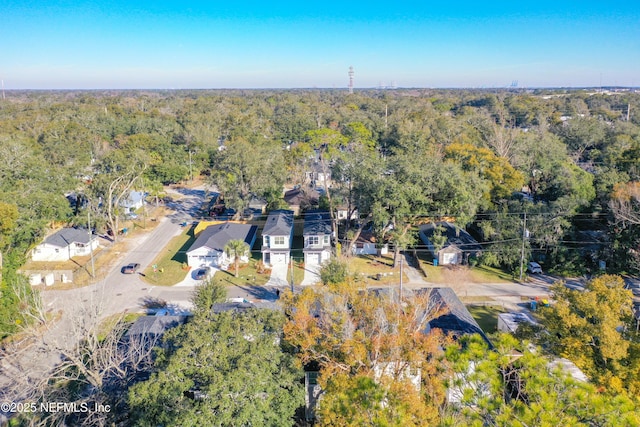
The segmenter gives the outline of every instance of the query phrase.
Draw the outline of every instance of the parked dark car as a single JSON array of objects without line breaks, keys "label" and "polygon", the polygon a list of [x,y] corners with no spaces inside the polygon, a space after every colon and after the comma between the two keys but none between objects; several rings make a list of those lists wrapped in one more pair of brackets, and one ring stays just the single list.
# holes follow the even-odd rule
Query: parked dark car
[{"label": "parked dark car", "polygon": [[136,263],[131,263],[122,267],[121,272],[123,274],[134,274],[140,268],[140,264]]},{"label": "parked dark car", "polygon": [[196,280],[201,280],[205,279],[208,275],[209,273],[209,269],[207,268],[201,268],[197,270],[196,270],[194,274],[195,281]]}]

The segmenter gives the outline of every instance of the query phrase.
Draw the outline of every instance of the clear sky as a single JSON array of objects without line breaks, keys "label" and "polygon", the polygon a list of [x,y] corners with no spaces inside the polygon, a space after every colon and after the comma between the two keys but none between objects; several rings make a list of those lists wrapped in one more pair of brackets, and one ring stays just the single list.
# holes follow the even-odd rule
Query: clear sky
[{"label": "clear sky", "polygon": [[0,6],[0,76],[6,89],[249,88],[343,88],[348,86],[348,67],[355,67],[354,88],[367,88],[394,84],[399,87],[505,87],[517,80],[519,87],[640,85],[640,0],[592,1],[414,1],[308,1],[287,2],[228,0],[191,1],[141,0],[3,0]]}]

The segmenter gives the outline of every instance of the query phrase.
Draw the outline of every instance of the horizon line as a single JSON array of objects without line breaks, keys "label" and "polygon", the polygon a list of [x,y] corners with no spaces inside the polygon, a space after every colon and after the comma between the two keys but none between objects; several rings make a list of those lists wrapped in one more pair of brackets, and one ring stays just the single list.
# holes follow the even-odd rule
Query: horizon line
[{"label": "horizon line", "polygon": [[[386,91],[413,90],[419,89],[424,90],[494,90],[498,89],[511,91],[526,90],[538,90],[542,89],[553,90],[577,90],[592,89],[596,90],[613,89],[640,89],[640,86],[614,85],[598,85],[596,86],[523,86],[519,87],[503,86],[440,86],[436,87],[420,86],[395,87],[379,86],[353,88],[354,91],[369,91],[373,90]],[[145,90],[156,91],[186,91],[190,90],[201,91],[212,90],[216,91],[231,90],[254,90],[258,91],[271,90],[312,90],[349,91],[348,86],[342,87],[320,87],[312,86],[310,87],[245,87],[175,88],[143,88],[137,87],[125,88],[103,88],[99,87],[93,88],[8,88],[4,87],[5,92],[18,91],[114,91],[141,91]]]}]

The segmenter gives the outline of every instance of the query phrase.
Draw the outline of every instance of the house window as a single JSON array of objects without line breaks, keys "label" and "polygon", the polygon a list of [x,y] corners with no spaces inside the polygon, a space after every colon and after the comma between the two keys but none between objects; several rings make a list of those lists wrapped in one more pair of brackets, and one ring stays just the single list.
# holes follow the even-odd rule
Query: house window
[{"label": "house window", "polygon": [[264,236],[264,245],[268,247],[269,246],[269,242],[270,242],[269,236]]},{"label": "house window", "polygon": [[329,243],[329,237],[330,236],[327,235],[323,236],[323,243],[324,245],[328,245]]},{"label": "house window", "polygon": [[319,243],[319,237],[317,236],[309,236],[308,239],[308,245],[312,246],[314,245],[318,245]]},{"label": "house window", "polygon": [[277,236],[275,237],[274,238],[274,245],[283,245],[285,244],[285,240],[284,236]]}]

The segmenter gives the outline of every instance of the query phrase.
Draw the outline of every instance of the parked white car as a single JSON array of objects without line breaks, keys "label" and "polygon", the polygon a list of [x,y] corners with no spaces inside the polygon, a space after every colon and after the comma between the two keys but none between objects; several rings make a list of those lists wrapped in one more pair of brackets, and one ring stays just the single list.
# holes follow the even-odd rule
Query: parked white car
[{"label": "parked white car", "polygon": [[533,262],[533,261],[528,263],[527,270],[529,273],[536,274],[542,274],[543,272],[541,267],[537,262]]}]

